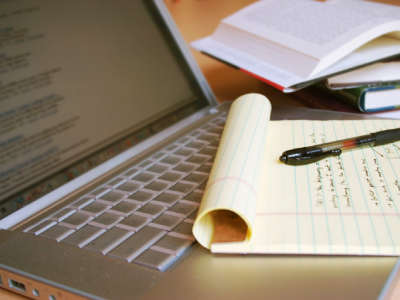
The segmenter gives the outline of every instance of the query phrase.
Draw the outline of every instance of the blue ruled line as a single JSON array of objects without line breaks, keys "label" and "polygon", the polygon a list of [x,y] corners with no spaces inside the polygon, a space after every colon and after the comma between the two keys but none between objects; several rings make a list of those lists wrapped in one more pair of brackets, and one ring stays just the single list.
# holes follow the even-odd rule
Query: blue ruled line
[{"label": "blue ruled line", "polygon": [[[346,253],[348,253],[348,249],[347,238],[344,226],[343,218],[341,212],[340,204],[339,195],[336,194],[338,190],[337,190],[335,177],[334,170],[333,170],[331,158],[329,156],[329,162],[331,170],[334,187],[335,193],[334,198],[336,195],[337,204],[338,202],[338,207],[340,215],[341,222],[342,228],[342,233],[344,237]],[[326,135],[324,122],[322,122],[322,125],[325,138],[325,142],[327,142],[327,137]]]},{"label": "blue ruled line", "polygon": [[[375,229],[370,213],[367,201],[365,195],[363,187],[361,181],[360,177],[358,174],[358,170],[357,173],[357,177],[359,182],[360,188],[363,194],[364,201],[369,217],[374,236],[375,242],[377,246],[378,254],[380,253],[380,247],[377,238]],[[355,160],[354,161],[354,156],[352,151],[350,151],[350,153],[352,157],[353,163],[355,170],[357,170],[357,166]],[[347,139],[348,137],[346,127],[343,120],[342,123],[346,137]],[[364,253],[364,249],[363,247],[363,251]]]},{"label": "blue ruled line", "polygon": [[[327,233],[329,243],[330,253],[332,253],[332,246],[330,230],[329,224],[329,220],[327,216],[326,216],[325,221],[326,219]],[[326,204],[324,188],[322,177],[321,175],[321,193],[323,198],[323,202],[325,213],[326,214],[327,214]],[[313,129],[314,137],[314,143],[316,146],[316,137],[314,125],[314,121],[311,121]],[[320,168],[320,164],[322,161],[315,162],[318,166]],[[320,171],[320,169],[318,170]]]},{"label": "blue ruled line", "polygon": [[[382,169],[380,163],[378,159],[375,151],[373,151],[376,161],[381,171],[381,175],[383,176],[383,179],[388,190],[391,198],[393,200],[392,194],[390,191],[389,185],[387,183],[386,178]],[[384,216],[385,222],[389,232],[393,246],[393,254],[397,253],[396,252],[396,247],[394,243],[394,241],[392,237],[391,231],[388,225],[387,221],[386,216]],[[383,207],[381,204],[380,199],[378,198],[380,205],[380,209],[381,207],[382,214],[384,214]],[[397,214],[398,212],[395,203],[395,201],[392,201],[394,205],[396,212]],[[374,120],[372,121],[375,131],[377,131]],[[388,160],[391,166],[394,173],[395,176],[396,174],[390,161],[391,160]],[[388,157],[386,150],[384,146],[381,146],[385,152]],[[368,132],[366,128],[364,122],[363,124],[366,132],[368,135]],[[372,176],[371,179],[372,181]]]},{"label": "blue ruled line", "polygon": [[[225,176],[228,174],[230,169],[232,165],[232,163],[235,157],[236,152],[240,143],[243,133],[249,119],[250,113],[252,109],[255,99],[254,100],[253,98],[252,103],[247,116],[246,119],[245,123],[241,131],[238,142],[236,146],[227,170],[225,174]],[[215,204],[217,206],[225,184],[226,182],[226,180],[223,181],[223,182],[217,198],[217,200]],[[257,95],[253,96],[256,97]],[[242,101],[245,102],[246,100]],[[238,184],[240,184],[239,182]]]},{"label": "blue ruled line", "polygon": [[[316,253],[316,242],[315,238],[314,219],[312,206],[311,191],[310,183],[309,170],[309,166],[311,165],[306,165],[307,175],[307,179],[309,195],[310,210],[311,214],[312,232],[313,241],[314,253]],[[304,145],[302,146],[306,147],[306,140],[304,132],[304,121],[302,121],[303,133]]]},{"label": "blue ruled line", "polygon": [[[298,197],[297,184],[297,180],[296,175],[297,177],[296,168],[295,166],[294,168],[294,172],[295,188],[296,194],[295,192],[296,197],[295,202],[296,200],[296,213],[297,231],[297,237],[298,249],[299,253],[301,252],[300,249],[301,249],[300,244],[300,228],[298,210]],[[292,121],[293,142],[293,149],[296,148],[295,146],[295,142],[294,125],[294,121]],[[285,182],[284,178],[282,182]],[[304,136],[304,131],[303,134]]]},{"label": "blue ruled line", "polygon": [[[239,178],[241,179],[244,171],[251,147],[253,143],[255,134],[256,131],[254,131],[253,134],[250,144],[250,145],[248,148],[248,149],[245,160],[242,167]],[[257,128],[254,130],[258,130],[257,129],[261,115],[262,115],[265,102],[264,100],[260,111],[259,114],[255,128]],[[235,189],[235,190],[230,206],[231,208],[235,200],[237,193],[238,188],[240,183],[238,183]],[[247,201],[246,207],[245,211],[247,211],[248,203],[250,201]],[[260,153],[262,150],[264,149],[260,149]],[[255,171],[254,174],[256,173]],[[258,164],[257,165],[258,167]]]},{"label": "blue ruled line", "polygon": [[[356,217],[354,205],[351,193],[352,193],[350,188],[348,188],[349,196],[352,207],[353,212],[355,221],[356,222],[359,239],[361,246],[362,254],[364,254],[364,246],[361,234],[357,216]],[[343,172],[345,177],[346,183],[348,183],[347,175],[346,170],[347,169],[343,168]],[[332,123],[335,136],[335,140],[338,140],[333,120]],[[344,163],[342,159],[342,156],[339,156],[341,163],[342,161],[342,166],[344,166]]]}]

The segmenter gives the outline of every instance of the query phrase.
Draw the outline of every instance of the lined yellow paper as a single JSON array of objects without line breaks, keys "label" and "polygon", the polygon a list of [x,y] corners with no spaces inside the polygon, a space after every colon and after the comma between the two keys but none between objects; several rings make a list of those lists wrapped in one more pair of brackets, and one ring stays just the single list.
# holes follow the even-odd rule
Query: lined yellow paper
[{"label": "lined yellow paper", "polygon": [[213,219],[209,213],[214,210],[225,209],[231,210],[241,216],[248,226],[248,238],[250,237],[254,226],[262,168],[262,164],[265,154],[265,146],[271,109],[269,101],[263,96],[256,94],[248,94],[237,99],[233,104],[227,120],[207,186],[199,211],[198,217],[195,223],[193,231],[198,241],[205,247],[210,247],[213,231]]},{"label": "lined yellow paper", "polygon": [[[400,127],[400,120],[339,121],[269,121],[270,107],[268,100],[263,96],[251,94],[242,97],[235,101],[229,116],[193,231],[199,242],[206,247],[211,247],[211,252],[228,253],[282,253],[323,254],[388,255],[400,255],[400,168],[400,142],[377,147],[343,153],[340,157],[330,158],[310,165],[294,167],[285,165],[279,162],[278,158],[285,150],[343,139],[372,132]],[[247,239],[243,242],[211,244],[213,231],[213,219],[208,212],[219,209],[230,209],[242,217],[248,225]]]}]

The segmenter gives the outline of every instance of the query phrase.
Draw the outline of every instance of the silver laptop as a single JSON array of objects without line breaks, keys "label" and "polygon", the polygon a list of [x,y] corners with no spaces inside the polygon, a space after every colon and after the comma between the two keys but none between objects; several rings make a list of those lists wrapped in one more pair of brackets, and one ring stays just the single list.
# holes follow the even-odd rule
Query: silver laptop
[{"label": "silver laptop", "polygon": [[[267,256],[213,255],[196,243],[191,231],[229,110],[230,103],[219,106],[161,0],[70,1],[60,2],[46,0],[10,1],[0,3],[0,127],[0,287],[34,299],[244,299],[389,299],[397,280],[396,257]],[[272,118],[329,119],[358,118],[350,115],[274,107]]]}]

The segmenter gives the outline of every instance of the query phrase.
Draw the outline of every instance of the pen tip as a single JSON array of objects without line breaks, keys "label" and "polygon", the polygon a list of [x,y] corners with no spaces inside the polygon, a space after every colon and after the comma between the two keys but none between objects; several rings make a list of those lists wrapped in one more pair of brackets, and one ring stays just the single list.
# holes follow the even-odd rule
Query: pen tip
[{"label": "pen tip", "polygon": [[284,163],[286,162],[287,158],[287,157],[283,155],[279,157],[279,160]]}]

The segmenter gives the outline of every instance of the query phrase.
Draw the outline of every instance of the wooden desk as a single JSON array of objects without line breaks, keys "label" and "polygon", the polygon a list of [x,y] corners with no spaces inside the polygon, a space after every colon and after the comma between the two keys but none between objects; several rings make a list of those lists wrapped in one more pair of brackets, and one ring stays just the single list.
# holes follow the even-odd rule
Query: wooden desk
[{"label": "wooden desk", "polygon": [[[294,100],[290,97],[250,76],[232,68],[222,63],[191,49],[192,53],[204,74],[219,102],[233,100],[246,93],[259,93],[265,95],[270,99],[271,103],[280,105],[304,107],[304,105]],[[254,0],[165,0],[168,8],[172,15],[186,42],[189,43],[193,41],[212,34],[218,25],[220,20],[249,4],[257,1]]]},{"label": "wooden desk", "polygon": [[[267,96],[273,105],[278,105],[304,107],[304,105],[294,100],[288,95],[266,85],[258,80],[215,60],[210,58],[195,51],[191,50],[219,102],[233,100],[244,94],[254,92],[263,94]],[[218,25],[221,19],[233,13],[243,7],[256,1],[257,0],[164,0],[184,38],[188,43],[211,34]],[[0,299],[5,300],[22,300],[27,298],[0,288]],[[396,290],[391,300],[400,300],[400,284]],[[381,0],[377,2],[399,5],[398,0]]]}]

